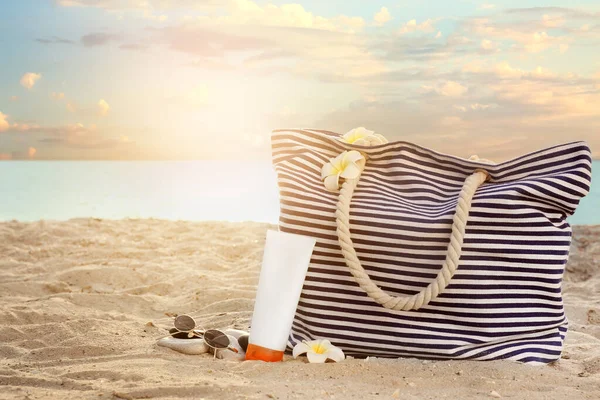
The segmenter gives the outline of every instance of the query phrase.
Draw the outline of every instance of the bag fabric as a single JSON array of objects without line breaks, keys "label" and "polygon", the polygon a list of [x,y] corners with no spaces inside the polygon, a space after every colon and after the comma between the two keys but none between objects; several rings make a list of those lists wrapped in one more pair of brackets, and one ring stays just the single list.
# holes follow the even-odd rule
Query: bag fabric
[{"label": "bag fabric", "polygon": [[[316,237],[317,241],[299,301],[288,342],[288,349],[305,340],[328,339],[350,356],[413,357],[432,359],[509,359],[523,362],[546,363],[559,359],[568,325],[561,296],[561,284],[571,241],[571,228],[566,220],[589,190],[591,178],[591,152],[583,141],[556,146],[493,165],[443,154],[402,141],[370,147],[354,145],[340,141],[337,133],[319,130],[273,130],[272,137],[272,155],[280,192],[280,214],[279,227],[280,231]],[[339,193],[327,191],[323,184],[320,170],[326,162],[347,150],[358,150],[368,159],[350,202],[349,225],[354,250],[371,281],[387,294],[394,296],[413,296],[436,279],[448,252],[451,230],[459,195],[466,179],[479,169],[487,171],[488,180],[475,191],[468,217],[458,266],[445,289],[427,304],[415,310],[391,310],[378,303],[363,290],[349,269],[340,246],[336,221]]]}]

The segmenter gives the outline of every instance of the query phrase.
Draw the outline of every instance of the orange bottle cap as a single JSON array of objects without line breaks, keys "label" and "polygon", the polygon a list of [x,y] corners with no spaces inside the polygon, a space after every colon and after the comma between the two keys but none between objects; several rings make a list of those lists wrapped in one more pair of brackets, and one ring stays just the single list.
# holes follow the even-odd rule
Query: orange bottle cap
[{"label": "orange bottle cap", "polygon": [[252,344],[249,344],[246,353],[246,360],[260,360],[268,362],[278,362],[283,360],[284,352],[275,350]]}]

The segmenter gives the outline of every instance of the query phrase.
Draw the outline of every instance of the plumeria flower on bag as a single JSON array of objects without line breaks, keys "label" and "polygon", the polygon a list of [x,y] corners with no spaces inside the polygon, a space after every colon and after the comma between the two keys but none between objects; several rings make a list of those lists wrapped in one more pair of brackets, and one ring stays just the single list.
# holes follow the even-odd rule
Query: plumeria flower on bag
[{"label": "plumeria flower on bag", "polygon": [[345,359],[345,355],[341,349],[331,344],[330,340],[315,340],[311,341],[304,341],[296,345],[293,350],[293,357],[296,358],[300,355],[306,353],[309,363],[323,363],[329,359],[335,362],[339,362]]},{"label": "plumeria flower on bag", "polygon": [[[341,185],[340,178],[347,179],[357,179],[360,175],[364,167],[366,161],[364,155],[355,150],[345,151],[322,166],[321,177],[327,190],[334,192],[338,191]],[[387,139],[381,135],[362,127],[358,127],[351,130],[345,134],[340,136],[339,140],[346,143],[365,146],[374,146],[388,143]]]},{"label": "plumeria flower on bag", "polygon": [[347,143],[352,144],[364,146],[373,146],[380,145],[388,143],[388,140],[383,136],[367,129],[363,127],[358,127],[351,130],[345,134],[340,137],[340,140]]},{"label": "plumeria flower on bag", "polygon": [[324,182],[326,189],[330,191],[335,191],[339,190],[340,184],[340,178],[349,179],[355,179],[359,177],[365,164],[365,157],[360,152],[353,150],[349,151],[345,151],[322,166],[321,177]]}]

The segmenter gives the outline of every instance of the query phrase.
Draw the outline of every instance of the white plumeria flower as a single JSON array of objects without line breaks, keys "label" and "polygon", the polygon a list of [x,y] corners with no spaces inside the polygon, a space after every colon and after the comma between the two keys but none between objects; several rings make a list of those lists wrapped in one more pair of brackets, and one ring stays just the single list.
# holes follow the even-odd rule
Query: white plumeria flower
[{"label": "white plumeria flower", "polygon": [[345,151],[338,156],[332,159],[322,167],[321,176],[327,190],[332,191],[338,191],[340,185],[339,178],[352,179],[358,178],[365,164],[365,158],[361,153],[355,150]]},{"label": "white plumeria flower", "polygon": [[374,146],[388,143],[388,140],[384,136],[375,133],[363,127],[358,127],[351,130],[345,134],[341,136],[340,140],[347,143],[352,144],[366,146]]},{"label": "white plumeria flower", "polygon": [[312,341],[304,341],[296,345],[293,350],[293,357],[296,358],[300,355],[306,353],[309,363],[323,363],[328,359],[339,362],[345,359],[345,355],[341,349],[331,344],[330,340],[314,340]]}]

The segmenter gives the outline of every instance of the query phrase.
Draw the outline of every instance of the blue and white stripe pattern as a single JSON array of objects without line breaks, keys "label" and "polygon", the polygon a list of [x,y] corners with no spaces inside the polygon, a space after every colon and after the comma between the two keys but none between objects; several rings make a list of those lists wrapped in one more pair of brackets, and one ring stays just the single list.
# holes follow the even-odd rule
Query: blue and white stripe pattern
[{"label": "blue and white stripe pattern", "polygon": [[[523,362],[546,363],[559,359],[567,327],[561,294],[561,283],[571,241],[571,228],[566,220],[589,190],[591,177],[591,153],[586,143],[577,142],[556,146],[495,165],[489,165],[443,154],[404,142],[395,142],[373,147],[356,146],[339,141],[337,132],[302,130],[275,130],[272,135],[272,153],[279,184],[281,209],[279,226],[281,231],[317,237],[317,241],[296,313],[288,344],[290,348],[302,340],[326,338],[352,356],[413,357],[436,359],[509,359]],[[354,280],[341,253],[336,232],[335,212],[338,194],[325,190],[320,174],[323,163],[351,148],[367,154],[367,162],[352,200],[350,215],[352,240],[362,265],[376,284],[391,295],[413,295],[428,285],[436,276],[446,255],[456,200],[466,178],[478,168],[486,169],[492,179],[480,187],[474,196],[459,266],[450,284],[441,295],[419,310],[403,311],[387,310],[368,297]]]}]

